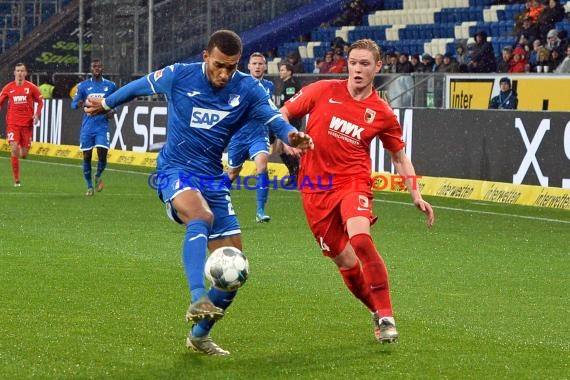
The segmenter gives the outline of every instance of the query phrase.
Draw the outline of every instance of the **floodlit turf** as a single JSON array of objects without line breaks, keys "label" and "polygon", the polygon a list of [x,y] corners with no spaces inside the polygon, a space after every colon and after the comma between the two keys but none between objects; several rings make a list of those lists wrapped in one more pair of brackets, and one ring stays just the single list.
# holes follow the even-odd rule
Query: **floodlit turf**
[{"label": "floodlit turf", "polygon": [[189,299],[179,251],[184,230],[167,219],[163,208],[148,184],[144,169],[113,166],[105,174],[105,191],[87,199],[80,162],[33,158],[21,163],[23,188],[13,188],[9,160],[5,154],[0,155],[0,281],[3,290],[0,305],[0,379],[50,378],[139,379],[274,379],[278,378],[329,379],[561,379],[570,377],[570,248],[570,212],[566,211],[429,197],[437,212],[436,226],[428,231],[421,214],[410,206],[408,195],[379,193],[374,208],[380,219],[372,234],[389,267],[396,318],[402,339],[395,345],[380,345],[373,340],[370,315],[345,288],[332,263],[322,257],[306,225],[297,192],[271,190],[267,212],[273,218],[269,224],[255,224],[255,193],[243,190],[232,193],[251,269],[250,278],[224,319],[214,328],[213,339],[233,354],[228,358],[210,357],[186,351],[183,342],[189,326],[183,321]]}]

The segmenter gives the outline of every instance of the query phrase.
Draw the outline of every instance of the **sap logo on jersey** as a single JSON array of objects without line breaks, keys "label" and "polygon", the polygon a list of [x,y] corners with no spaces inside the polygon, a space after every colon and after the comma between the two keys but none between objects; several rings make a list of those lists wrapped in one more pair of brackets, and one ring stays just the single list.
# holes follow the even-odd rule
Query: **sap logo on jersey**
[{"label": "sap logo on jersey", "polygon": [[206,129],[210,129],[225,118],[230,112],[194,107],[193,110],[191,119],[190,126],[194,128]]},{"label": "sap logo on jersey", "polygon": [[105,97],[105,93],[90,93],[89,96],[93,98],[103,98]]}]

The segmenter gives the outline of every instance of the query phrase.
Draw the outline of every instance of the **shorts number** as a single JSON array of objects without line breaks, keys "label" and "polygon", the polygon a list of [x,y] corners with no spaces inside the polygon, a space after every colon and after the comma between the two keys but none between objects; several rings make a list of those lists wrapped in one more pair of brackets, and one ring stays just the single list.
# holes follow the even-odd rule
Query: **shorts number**
[{"label": "shorts number", "polygon": [[330,252],[330,248],[328,247],[324,241],[323,237],[319,237],[320,246],[322,251],[326,251]]},{"label": "shorts number", "polygon": [[226,199],[228,203],[228,215],[235,215],[235,211],[231,202],[231,198],[230,195],[226,195]]}]

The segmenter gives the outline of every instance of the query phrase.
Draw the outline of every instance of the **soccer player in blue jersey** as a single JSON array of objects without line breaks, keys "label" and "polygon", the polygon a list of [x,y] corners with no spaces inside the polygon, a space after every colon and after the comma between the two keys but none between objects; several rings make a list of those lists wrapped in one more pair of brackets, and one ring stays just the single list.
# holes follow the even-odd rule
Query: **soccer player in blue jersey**
[{"label": "soccer player in blue jersey", "polygon": [[[269,180],[267,167],[270,145],[267,125],[257,122],[250,121],[233,136],[227,148],[228,154],[228,175],[230,180],[234,181],[241,171],[244,162],[248,158],[254,161],[256,167],[257,179],[256,193],[257,201],[256,221],[261,223],[270,221],[271,217],[265,214],[265,206],[267,202],[269,190]],[[253,77],[258,80],[270,97],[273,95],[274,83],[263,78],[267,66],[265,56],[259,52],[255,52],[250,55],[248,65],[248,69]]]},{"label": "soccer player in blue jersey", "polygon": [[[86,196],[94,196],[94,191],[92,175],[92,153],[94,146],[97,150],[98,159],[97,170],[95,176],[95,189],[98,193],[103,190],[104,184],[102,180],[102,175],[107,163],[107,154],[110,144],[109,139],[108,120],[113,114],[111,110],[104,114],[94,115],[83,114],[80,136],[80,149],[83,153],[83,172],[87,187]],[[90,66],[92,77],[79,83],[77,91],[71,103],[71,109],[77,109],[82,107],[88,97],[95,98],[93,97],[103,98],[114,92],[117,88],[114,82],[102,77],[103,67],[101,59],[93,59]]]},{"label": "soccer player in blue jersey", "polygon": [[264,89],[255,78],[236,70],[242,51],[241,39],[235,32],[227,30],[218,30],[210,36],[207,47],[203,54],[203,63],[182,64],[176,63],[131,82],[104,99],[89,98],[84,111],[93,115],[105,112],[138,96],[146,96],[159,93],[167,95],[168,103],[167,140],[157,157],[157,168],[160,175],[159,197],[165,203],[168,216],[173,220],[186,226],[182,250],[183,263],[189,286],[191,302],[186,314],[186,319],[194,323],[186,340],[188,348],[211,355],[229,355],[228,351],[215,344],[209,334],[216,320],[222,317],[236,295],[235,291],[226,291],[212,287],[207,290],[205,285],[204,270],[207,248],[211,251],[222,246],[232,246],[242,250],[241,230],[231,202],[227,178],[223,173],[222,155],[232,135],[250,120],[266,124],[282,139],[301,149],[312,149],[312,141],[308,135],[298,131],[284,120]]}]

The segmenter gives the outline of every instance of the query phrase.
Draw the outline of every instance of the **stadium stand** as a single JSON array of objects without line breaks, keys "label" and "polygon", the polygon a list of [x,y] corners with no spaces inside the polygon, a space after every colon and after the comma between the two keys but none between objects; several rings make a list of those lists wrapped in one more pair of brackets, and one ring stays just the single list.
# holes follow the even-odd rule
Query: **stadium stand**
[{"label": "stadium stand", "polygon": [[0,2],[0,54],[5,52],[22,40],[35,28],[48,20],[53,16],[60,12],[72,0],[4,0]]},{"label": "stadium stand", "polygon": [[[524,2],[507,5],[493,5],[496,0],[385,0],[382,10],[371,12],[364,17],[361,26],[320,27],[311,31],[311,40],[307,42],[282,44],[278,48],[278,56],[274,61],[278,62],[294,49],[298,49],[304,62],[307,72],[311,72],[314,60],[319,57],[323,57],[335,37],[340,37],[349,43],[364,37],[377,40],[385,52],[399,51],[414,54],[427,54],[432,55],[450,53],[454,54],[457,44],[462,43],[468,46],[474,42],[473,37],[478,31],[484,31],[490,37],[496,56],[499,57],[504,46],[512,46],[516,43],[514,29],[516,16],[526,8]],[[570,22],[567,18],[556,24],[556,29],[570,32]],[[268,68],[269,74],[274,74],[277,66],[274,62],[270,62]],[[570,12],[570,3],[566,0],[561,0],[561,4],[565,5],[566,12]]]}]

